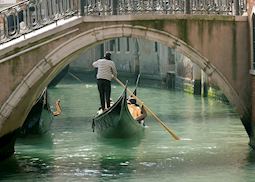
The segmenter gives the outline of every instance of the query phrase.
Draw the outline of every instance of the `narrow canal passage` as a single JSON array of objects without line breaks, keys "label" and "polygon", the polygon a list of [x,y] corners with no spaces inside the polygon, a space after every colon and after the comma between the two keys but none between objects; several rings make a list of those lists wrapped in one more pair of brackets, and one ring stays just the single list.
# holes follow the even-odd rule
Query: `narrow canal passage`
[{"label": "narrow canal passage", "polygon": [[[201,181],[205,182],[226,181],[238,182],[245,181],[253,181],[255,177],[255,161],[254,154],[248,146],[248,138],[242,125],[238,115],[231,106],[215,100],[198,97],[185,93],[150,87],[143,87],[138,89],[138,96],[183,140],[175,141],[151,116],[145,121],[148,126],[143,137],[139,139],[128,140],[114,139],[100,139],[91,130],[91,120],[99,104],[99,99],[96,84],[92,82],[75,84],[65,81],[48,91],[52,104],[55,99],[60,99],[63,111],[61,116],[55,118],[50,132],[43,137],[18,139],[15,146],[16,152],[14,157],[0,164],[0,180],[7,181],[90,181],[99,181],[144,182],[193,181]],[[114,100],[119,96],[123,88],[115,83],[112,88],[112,96]]]}]

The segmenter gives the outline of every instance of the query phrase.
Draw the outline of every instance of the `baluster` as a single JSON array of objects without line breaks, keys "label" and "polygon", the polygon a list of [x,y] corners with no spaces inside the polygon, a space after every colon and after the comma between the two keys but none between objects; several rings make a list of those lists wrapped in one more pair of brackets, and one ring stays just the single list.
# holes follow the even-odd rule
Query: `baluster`
[{"label": "baluster", "polygon": [[191,13],[194,14],[195,14],[197,9],[196,8],[196,0],[191,0]]},{"label": "baluster", "polygon": [[25,17],[26,19],[25,14],[26,6],[23,5],[25,4],[20,4],[20,5],[15,7],[15,8],[17,12],[17,33],[21,33],[22,34],[26,32],[27,31],[27,27],[25,23],[26,20]]},{"label": "baluster", "polygon": [[55,0],[51,0],[47,1],[50,2],[48,4],[49,8],[48,6],[49,11],[49,15],[51,20],[54,20],[55,19],[56,9],[55,11],[56,5]]},{"label": "baluster", "polygon": [[162,0],[158,0],[157,3],[156,10],[158,13],[162,13],[163,11],[163,7]]},{"label": "baluster", "polygon": [[98,16],[99,15],[103,15],[102,12],[103,14],[103,9],[101,3],[101,2],[102,1],[98,0],[97,5]]},{"label": "baluster", "polygon": [[86,12],[87,10],[86,14],[89,15],[91,14],[92,8],[92,1],[91,0],[87,0],[86,5]]},{"label": "baluster", "polygon": [[178,13],[179,9],[178,2],[178,0],[175,0],[174,5],[174,13]]},{"label": "baluster", "polygon": [[70,5],[70,0],[65,0],[64,3],[65,16],[69,16],[71,14]]},{"label": "baluster", "polygon": [[59,7],[61,18],[63,17],[65,13],[64,6],[64,1],[66,0],[59,0]]},{"label": "baluster", "polygon": [[3,31],[4,29],[3,34],[5,39],[7,39],[9,37],[8,34],[9,30],[8,25],[8,21],[7,17],[6,12],[2,12],[3,14],[2,13],[3,19]]},{"label": "baluster", "polygon": [[162,13],[165,13],[166,11],[166,0],[162,0],[162,7],[163,9]]},{"label": "baluster", "polygon": [[140,7],[141,5],[141,12],[143,13],[145,9],[145,5],[144,0],[141,0]]},{"label": "baluster", "polygon": [[108,0],[102,0],[101,2],[102,10],[103,8],[103,13],[104,15],[108,15],[108,8],[109,4],[108,6]]},{"label": "baluster", "polygon": [[42,14],[42,10],[41,5],[42,1],[37,1],[35,4],[35,18],[36,16],[35,21],[33,26],[35,30],[36,29],[37,29],[43,25],[41,25],[42,23],[42,17],[41,19]]},{"label": "baluster", "polygon": [[132,8],[135,14],[136,12],[137,14],[138,8],[138,1],[132,0],[132,4],[133,8]]},{"label": "baluster", "polygon": [[49,4],[48,0],[45,0],[43,4],[44,14],[43,18],[42,18],[44,23],[47,24],[49,21],[50,23],[49,17],[50,17],[48,5]]},{"label": "baluster", "polygon": [[29,19],[29,28],[32,29],[33,29],[33,28],[36,24],[37,19],[36,18],[36,5],[33,3],[29,3],[28,9],[29,11],[29,15],[28,13]]},{"label": "baluster", "polygon": [[132,7],[132,3],[131,0],[127,0],[127,13],[129,14],[133,11]]},{"label": "baluster", "polygon": [[118,0],[112,0],[112,6],[113,12],[112,10],[113,14],[113,15],[117,15],[117,14],[119,10],[118,9],[119,5],[118,4]]},{"label": "baluster", "polygon": [[90,15],[95,15],[96,14],[95,10],[96,12],[96,4],[95,0],[91,0],[90,5],[89,3],[90,7],[89,9]]},{"label": "baluster", "polygon": [[4,21],[4,16],[2,12],[0,14],[0,43],[2,43],[5,38],[4,27],[5,22]]},{"label": "baluster", "polygon": [[21,26],[22,33],[28,32],[29,30],[29,19],[30,21],[29,14],[29,4],[30,3],[26,2],[25,3],[21,5],[21,8],[23,12],[23,19],[22,28]]},{"label": "baluster", "polygon": [[232,1],[233,0],[228,0],[228,9],[227,7],[228,11],[227,15],[228,13],[228,15],[232,15],[233,11],[232,4],[233,6]]}]

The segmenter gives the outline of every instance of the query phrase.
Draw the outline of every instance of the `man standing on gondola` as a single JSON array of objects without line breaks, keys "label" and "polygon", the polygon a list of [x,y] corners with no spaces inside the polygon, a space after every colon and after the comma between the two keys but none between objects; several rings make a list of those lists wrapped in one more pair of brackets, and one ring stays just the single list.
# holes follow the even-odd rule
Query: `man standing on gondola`
[{"label": "man standing on gondola", "polygon": [[[106,53],[105,57],[94,62],[92,63],[93,67],[97,68],[97,74],[96,76],[97,80],[97,84],[100,97],[101,108],[104,112],[105,109],[110,107],[111,88],[111,81],[113,77],[117,77],[117,72],[115,64],[112,60],[111,62],[111,55],[110,53]],[[106,102],[106,107],[105,105]]]}]

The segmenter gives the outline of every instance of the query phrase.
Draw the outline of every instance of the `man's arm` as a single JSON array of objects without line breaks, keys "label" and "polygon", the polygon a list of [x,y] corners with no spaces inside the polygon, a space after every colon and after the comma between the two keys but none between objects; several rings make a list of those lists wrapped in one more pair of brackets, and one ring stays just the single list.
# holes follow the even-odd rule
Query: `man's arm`
[{"label": "man's arm", "polygon": [[98,61],[96,61],[92,63],[92,66],[95,68],[99,67],[98,66]]}]

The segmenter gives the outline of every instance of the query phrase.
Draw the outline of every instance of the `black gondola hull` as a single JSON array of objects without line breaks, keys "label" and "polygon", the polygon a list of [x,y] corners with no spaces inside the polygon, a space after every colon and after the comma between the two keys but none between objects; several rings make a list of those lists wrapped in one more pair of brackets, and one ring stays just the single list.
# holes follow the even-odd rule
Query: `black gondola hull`
[{"label": "black gondola hull", "polygon": [[129,111],[127,104],[126,93],[126,88],[123,93],[114,105],[109,108],[110,109],[100,115],[96,116],[93,120],[93,127],[94,129],[100,136],[108,138],[125,138],[134,137],[141,134],[144,130],[144,126],[140,124],[134,119],[133,118]]}]

